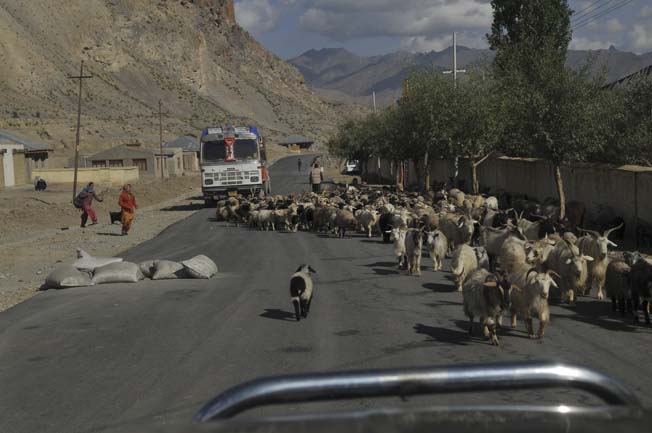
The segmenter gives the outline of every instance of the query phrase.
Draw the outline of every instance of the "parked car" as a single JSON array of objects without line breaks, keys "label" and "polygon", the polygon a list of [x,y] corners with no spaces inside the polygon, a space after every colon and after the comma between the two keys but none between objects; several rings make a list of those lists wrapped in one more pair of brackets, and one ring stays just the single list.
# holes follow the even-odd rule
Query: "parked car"
[{"label": "parked car", "polygon": [[360,171],[360,162],[357,160],[348,160],[346,163],[346,173],[355,173]]}]

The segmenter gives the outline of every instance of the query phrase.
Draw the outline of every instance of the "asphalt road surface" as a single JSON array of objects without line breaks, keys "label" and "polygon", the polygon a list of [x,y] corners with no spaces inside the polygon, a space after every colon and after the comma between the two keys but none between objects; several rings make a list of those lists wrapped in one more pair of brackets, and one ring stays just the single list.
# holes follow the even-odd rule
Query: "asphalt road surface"
[{"label": "asphalt road surface", "polygon": [[[500,330],[501,347],[493,347],[477,332],[471,338],[462,311],[462,299],[447,279],[448,273],[433,273],[427,256],[423,260],[424,272],[420,278],[398,274],[390,246],[358,235],[342,240],[312,233],[274,233],[226,226],[213,220],[213,210],[206,208],[124,255],[127,260],[163,259],[182,260],[200,253],[209,255],[219,264],[221,275],[216,280],[158,281],[44,292],[0,315],[0,431],[8,433],[134,431],[143,426],[167,426],[188,421],[199,407],[214,394],[238,383],[261,376],[301,372],[526,360],[562,360],[583,364],[608,372],[628,384],[648,406],[652,404],[651,328],[633,326],[610,313],[610,303],[582,297],[576,308],[552,307],[552,322],[543,341],[529,341],[520,321],[518,330]],[[303,410],[352,409],[392,405],[471,402],[500,403],[595,402],[585,395],[563,390],[541,392],[534,390],[480,395],[363,401],[302,406]],[[301,263],[310,263],[317,271],[315,299],[308,320],[295,323],[288,294],[288,278]],[[306,158],[303,172],[297,172],[296,157],[289,157],[270,168],[276,194],[308,189]],[[276,414],[300,409],[295,406],[268,409]]]}]

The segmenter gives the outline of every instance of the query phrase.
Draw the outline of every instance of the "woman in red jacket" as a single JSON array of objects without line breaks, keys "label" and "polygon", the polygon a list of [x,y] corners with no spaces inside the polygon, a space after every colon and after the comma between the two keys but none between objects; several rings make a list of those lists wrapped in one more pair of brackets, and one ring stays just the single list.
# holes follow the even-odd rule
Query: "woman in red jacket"
[{"label": "woman in red jacket", "polygon": [[122,216],[121,220],[122,224],[122,234],[123,236],[127,235],[131,228],[132,223],[134,218],[135,210],[137,207],[135,197],[132,191],[131,185],[129,183],[123,187],[123,190],[119,198],[118,204],[121,208],[122,212]]}]

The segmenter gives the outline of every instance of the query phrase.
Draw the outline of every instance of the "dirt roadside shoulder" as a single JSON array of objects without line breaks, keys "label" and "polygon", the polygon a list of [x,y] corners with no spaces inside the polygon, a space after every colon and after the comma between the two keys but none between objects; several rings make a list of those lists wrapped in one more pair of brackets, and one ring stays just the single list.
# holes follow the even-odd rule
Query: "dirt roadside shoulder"
[{"label": "dirt roadside shoulder", "polygon": [[102,215],[98,225],[81,228],[77,225],[59,228],[47,227],[36,229],[19,239],[12,237],[0,242],[0,311],[3,311],[35,295],[49,273],[58,265],[73,262],[76,258],[76,248],[81,248],[95,256],[115,256],[155,237],[167,227],[191,215],[203,207],[203,200],[196,200],[201,194],[200,188],[192,189],[186,188],[186,192],[173,198],[138,209],[132,230],[128,236],[122,236],[120,223],[110,224],[106,215]]}]

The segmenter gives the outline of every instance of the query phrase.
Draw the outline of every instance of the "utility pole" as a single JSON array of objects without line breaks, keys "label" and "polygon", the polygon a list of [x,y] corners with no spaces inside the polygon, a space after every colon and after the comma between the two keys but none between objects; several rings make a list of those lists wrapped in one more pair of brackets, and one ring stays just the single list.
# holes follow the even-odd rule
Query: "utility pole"
[{"label": "utility pole", "polygon": [[443,72],[445,74],[450,74],[452,73],[454,77],[454,86],[457,87],[457,77],[458,73],[463,73],[467,72],[466,69],[458,69],[457,66],[457,39],[456,32],[454,32],[453,35],[453,68],[452,70],[448,70]]},{"label": "utility pole", "polygon": [[68,79],[74,79],[79,80],[78,105],[77,120],[76,131],[75,152],[74,169],[73,192],[73,201],[77,194],[77,184],[78,178],[79,158],[80,134],[81,113],[82,93],[82,88],[83,80],[93,78],[93,76],[89,75],[84,75],[84,62],[82,59],[81,63],[79,76],[68,76]]},{"label": "utility pole", "polygon": [[160,161],[161,179],[164,180],[164,167],[163,162],[164,164],[163,143],[163,136],[162,119],[165,114],[166,117],[169,113],[162,111],[162,102],[163,101],[159,100],[158,105],[158,112],[154,114],[158,117],[159,121],[160,151]]},{"label": "utility pole", "polygon": [[377,113],[376,98],[375,92],[374,90],[372,94],[373,102],[374,113]]}]

